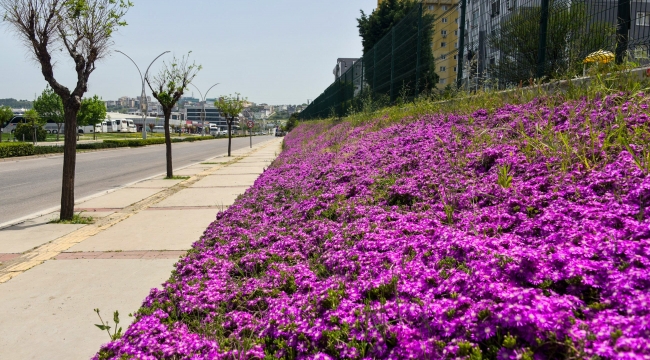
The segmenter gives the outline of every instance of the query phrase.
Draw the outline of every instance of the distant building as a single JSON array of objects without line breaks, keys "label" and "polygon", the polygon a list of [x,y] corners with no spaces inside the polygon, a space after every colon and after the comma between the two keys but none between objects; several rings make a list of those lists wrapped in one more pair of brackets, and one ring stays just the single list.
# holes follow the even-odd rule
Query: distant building
[{"label": "distant building", "polygon": [[[223,117],[221,112],[211,104],[207,103],[205,107],[205,122],[214,124],[222,129],[227,129],[227,119]],[[202,124],[202,105],[193,105],[191,106],[187,106],[183,109],[184,119],[198,124]]]},{"label": "distant building", "polygon": [[359,60],[359,58],[337,58],[337,63],[333,71],[334,76],[335,80],[338,80],[344,73],[350,69],[355,62]]}]

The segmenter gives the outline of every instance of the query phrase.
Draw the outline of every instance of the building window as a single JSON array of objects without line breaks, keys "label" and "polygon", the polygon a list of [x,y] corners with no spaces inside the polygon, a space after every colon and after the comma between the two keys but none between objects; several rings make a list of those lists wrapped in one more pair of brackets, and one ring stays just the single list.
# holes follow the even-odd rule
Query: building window
[{"label": "building window", "polygon": [[455,42],[455,48],[458,49],[458,42]]},{"label": "building window", "polygon": [[446,37],[447,35],[447,30],[441,30],[441,33],[442,37]]},{"label": "building window", "polygon": [[454,73],[455,72],[457,72],[457,68],[455,65],[453,68]]},{"label": "building window", "polygon": [[500,1],[498,0],[491,3],[491,16],[493,17],[499,14],[500,8]]},{"label": "building window", "polygon": [[455,36],[458,36],[458,30],[455,30],[454,33]]},{"label": "building window", "polygon": [[445,48],[447,44],[446,43],[446,42],[441,42],[441,45],[440,46],[444,48],[444,46]]},{"label": "building window", "polygon": [[441,84],[445,84],[446,80],[447,79],[441,78],[439,80],[440,85]]},{"label": "building window", "polygon": [[441,55],[440,60],[445,60],[446,58],[446,54],[442,54],[444,55]]},{"label": "building window", "polygon": [[455,21],[456,24],[458,24],[458,18],[456,18]]},{"label": "building window", "polygon": [[457,60],[457,55],[454,55],[453,58],[455,60]]},{"label": "building window", "polygon": [[637,12],[636,21],[636,25],[639,26],[650,26],[650,12]]},{"label": "building window", "polygon": [[442,10],[444,11],[448,10],[448,6],[446,5],[442,5]]},{"label": "building window", "polygon": [[448,19],[446,18],[442,18],[442,23],[447,23],[448,21]]},{"label": "building window", "polygon": [[428,5],[428,9],[429,11],[433,11],[435,10],[435,6],[433,5]]},{"label": "building window", "polygon": [[446,72],[446,67],[445,66],[441,66],[440,68],[440,72]]}]

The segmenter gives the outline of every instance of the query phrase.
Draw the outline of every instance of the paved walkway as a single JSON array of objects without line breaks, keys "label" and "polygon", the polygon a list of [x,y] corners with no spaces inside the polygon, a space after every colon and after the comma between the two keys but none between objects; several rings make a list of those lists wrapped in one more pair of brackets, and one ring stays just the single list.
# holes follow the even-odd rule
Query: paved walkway
[{"label": "paved walkway", "polygon": [[91,225],[68,225],[48,224],[56,217],[55,213],[0,230],[0,359],[87,359],[94,355],[102,344],[109,341],[108,335],[94,327],[100,322],[92,309],[99,308],[105,320],[112,322],[112,312],[118,309],[122,326],[125,330],[131,319],[128,314],[137,310],[151,288],[159,286],[168,279],[175,263],[200,237],[219,211],[225,210],[249,187],[280,152],[281,139],[273,139],[248,149],[235,151],[232,158],[220,156],[174,172],[178,176],[191,176],[186,180],[165,180],[161,177],[153,178],[77,204],[76,210],[97,220]]}]

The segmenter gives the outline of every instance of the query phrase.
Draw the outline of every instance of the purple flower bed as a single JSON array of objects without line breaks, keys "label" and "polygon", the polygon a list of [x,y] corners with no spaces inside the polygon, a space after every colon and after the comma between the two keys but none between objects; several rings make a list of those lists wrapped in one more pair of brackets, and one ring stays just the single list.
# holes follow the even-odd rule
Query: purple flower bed
[{"label": "purple flower bed", "polygon": [[386,119],[355,127],[347,123],[302,125],[285,137],[285,150],[256,183],[211,225],[185,258],[181,259],[163,290],[152,290],[124,337],[102,347],[97,359],[218,359],[442,358],[495,359],[650,359],[650,216],[645,210],[650,203],[648,108],[646,98],[615,96],[601,100],[564,102],[553,98],[468,115],[436,114],[385,125]]}]

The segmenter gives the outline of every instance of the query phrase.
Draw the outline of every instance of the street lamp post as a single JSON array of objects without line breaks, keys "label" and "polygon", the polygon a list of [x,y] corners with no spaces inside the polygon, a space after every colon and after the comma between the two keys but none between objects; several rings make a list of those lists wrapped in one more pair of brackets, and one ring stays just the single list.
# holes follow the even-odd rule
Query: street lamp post
[{"label": "street lamp post", "polygon": [[136,67],[140,75],[142,84],[142,90],[141,95],[140,108],[142,115],[143,123],[142,134],[142,138],[145,139],[147,138],[146,127],[146,118],[148,110],[148,102],[146,97],[145,86],[145,79],[147,78],[148,72],[150,68],[156,60],[165,54],[171,51],[166,51],[157,56],[151,63],[148,67],[145,73],[144,78],[139,68],[133,59],[123,52],[118,50],[114,50],[117,52],[127,57]]},{"label": "street lamp post", "polygon": [[199,93],[202,98],[202,110],[201,114],[202,128],[202,135],[204,136],[206,135],[205,124],[206,113],[205,112],[205,104],[206,98],[210,90],[216,86],[220,84],[221,83],[217,83],[213,85],[206,91],[205,96],[203,95],[199,89],[195,85],[190,83]]}]

